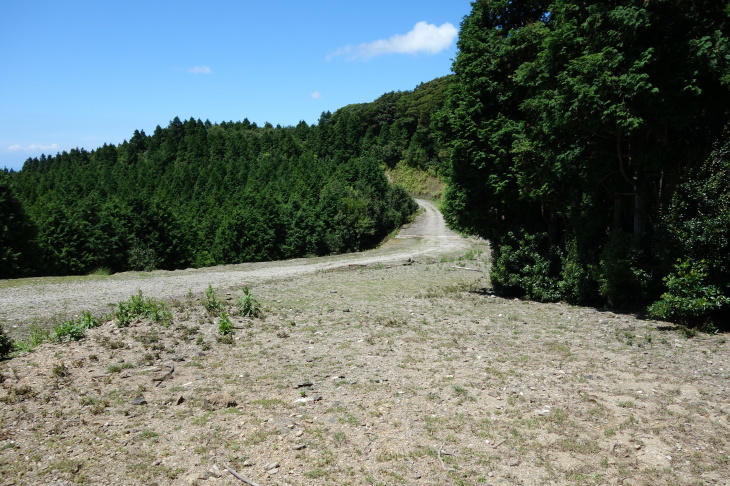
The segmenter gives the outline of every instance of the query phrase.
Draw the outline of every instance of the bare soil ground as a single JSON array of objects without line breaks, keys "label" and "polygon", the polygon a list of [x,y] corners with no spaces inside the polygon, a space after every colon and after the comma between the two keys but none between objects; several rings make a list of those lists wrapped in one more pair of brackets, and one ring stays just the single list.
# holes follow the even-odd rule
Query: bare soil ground
[{"label": "bare soil ground", "polygon": [[[730,345],[724,335],[685,338],[672,325],[591,309],[504,299],[490,293],[486,273],[456,267],[486,270],[489,249],[481,242],[461,240],[449,251],[432,249],[409,257],[390,249],[398,258],[328,266],[309,272],[219,283],[209,280],[230,310],[235,329],[232,339],[220,339],[217,318],[206,313],[199,289],[190,297],[167,298],[174,321],[167,327],[141,319],[121,329],[112,318],[77,343],[45,343],[32,352],[0,364],[0,485],[68,484],[111,485],[243,485],[225,467],[258,485],[511,485],[582,484],[671,485],[730,484]],[[236,316],[233,305],[248,284],[265,309],[262,318]],[[427,238],[403,238],[392,245],[428,245]],[[205,275],[225,275],[221,268]]]}]

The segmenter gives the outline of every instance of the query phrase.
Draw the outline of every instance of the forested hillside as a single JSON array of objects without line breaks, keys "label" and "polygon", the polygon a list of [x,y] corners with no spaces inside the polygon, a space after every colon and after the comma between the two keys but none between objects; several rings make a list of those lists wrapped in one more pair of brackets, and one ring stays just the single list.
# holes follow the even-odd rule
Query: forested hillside
[{"label": "forested hillside", "polygon": [[410,178],[413,170],[447,179],[443,211],[453,228],[489,239],[493,249],[492,285],[500,294],[585,305],[647,310],[651,316],[709,329],[728,318],[730,307],[730,6],[725,0],[476,1],[462,23],[453,75],[422,84],[412,91],[387,93],[371,103],[353,104],[323,115],[317,124],[292,127],[257,126],[247,121],[216,124],[176,119],[150,136],[138,131],[122,144],[28,160],[21,172],[1,174],[0,276],[83,273],[102,267],[117,270],[185,267],[336,253],[372,247],[413,213],[415,205],[403,189],[388,184],[384,168],[398,181]]},{"label": "forested hillside", "polygon": [[630,0],[594,1],[533,0],[525,2],[502,1],[476,1],[462,25],[447,105],[439,120],[440,131],[452,147],[444,212],[450,222],[465,231],[482,235],[494,244],[493,285],[504,294],[593,305],[636,308],[661,299],[649,308],[651,315],[696,325],[708,325],[730,301],[730,164],[728,131],[723,129],[730,119],[730,8],[726,1]]},{"label": "forested hillside", "polygon": [[216,124],[193,119],[182,121],[176,117],[166,128],[157,127],[151,136],[136,130],[129,141],[88,151],[82,149],[28,160],[20,171],[0,173],[0,204],[3,208],[0,237],[0,278],[45,274],[83,274],[102,268],[110,271],[168,269],[340,253],[371,248],[410,217],[417,207],[405,190],[388,183],[384,169],[401,163],[424,167],[438,165],[439,146],[429,133],[430,116],[442,107],[447,82],[443,78],[421,85],[412,91],[387,93],[372,103],[347,106],[333,113],[323,113],[317,125],[301,122],[296,127],[259,126],[246,120]]}]

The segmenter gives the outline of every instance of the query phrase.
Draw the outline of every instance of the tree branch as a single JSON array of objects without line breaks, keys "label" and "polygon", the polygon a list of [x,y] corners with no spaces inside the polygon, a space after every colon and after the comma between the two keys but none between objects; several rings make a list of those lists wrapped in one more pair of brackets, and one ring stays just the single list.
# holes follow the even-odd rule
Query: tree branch
[{"label": "tree branch", "polygon": [[235,471],[228,466],[224,464],[224,468],[229,471],[232,475],[241,481],[251,486],[261,486],[261,485],[240,475]]}]

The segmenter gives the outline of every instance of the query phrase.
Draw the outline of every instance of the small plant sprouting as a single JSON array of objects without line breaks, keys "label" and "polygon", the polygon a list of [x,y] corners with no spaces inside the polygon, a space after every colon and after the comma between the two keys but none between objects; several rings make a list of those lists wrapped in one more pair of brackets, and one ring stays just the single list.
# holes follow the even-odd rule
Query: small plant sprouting
[{"label": "small plant sprouting", "polygon": [[15,341],[15,349],[22,352],[29,352],[31,351],[41,344],[51,339],[51,331],[41,325],[35,324],[31,324],[29,328],[28,338],[24,340]]},{"label": "small plant sprouting", "polygon": [[218,327],[218,333],[223,336],[229,335],[233,333],[234,328],[233,324],[228,316],[226,312],[221,312]]},{"label": "small plant sprouting", "polygon": [[244,295],[238,299],[238,306],[239,314],[244,317],[261,317],[262,314],[260,305],[256,298],[253,295],[249,287],[244,287],[243,291]]},{"label": "small plant sprouting", "polygon": [[108,400],[104,399],[95,398],[87,396],[84,396],[79,399],[80,406],[89,407],[89,411],[94,415],[97,415],[103,412],[105,408],[109,406],[110,404]]},{"label": "small plant sprouting", "polygon": [[204,306],[206,310],[210,315],[215,316],[220,316],[223,311],[223,305],[218,299],[215,292],[214,288],[210,284],[206,290],[205,297]]},{"label": "small plant sprouting", "polygon": [[339,446],[345,443],[346,441],[346,435],[344,431],[338,431],[334,433],[334,438],[337,445]]}]

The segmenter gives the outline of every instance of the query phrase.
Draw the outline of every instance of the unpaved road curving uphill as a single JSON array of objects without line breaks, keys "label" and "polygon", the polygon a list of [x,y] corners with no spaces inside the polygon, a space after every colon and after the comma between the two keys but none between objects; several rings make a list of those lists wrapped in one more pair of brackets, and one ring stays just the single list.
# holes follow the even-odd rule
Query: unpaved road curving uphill
[{"label": "unpaved road curving uphill", "polygon": [[107,313],[113,304],[125,300],[140,290],[145,296],[161,299],[183,298],[191,294],[199,295],[211,284],[217,289],[254,284],[265,281],[295,277],[301,275],[355,265],[387,264],[421,257],[438,258],[444,255],[466,251],[473,244],[447,228],[442,215],[431,201],[417,200],[423,211],[413,223],[401,229],[397,236],[375,250],[334,256],[271,262],[251,263],[171,271],[156,271],[148,273],[128,272],[107,276],[48,278],[36,278],[0,281],[0,320],[20,330],[29,323],[54,316],[65,317],[86,310],[96,313]]}]

